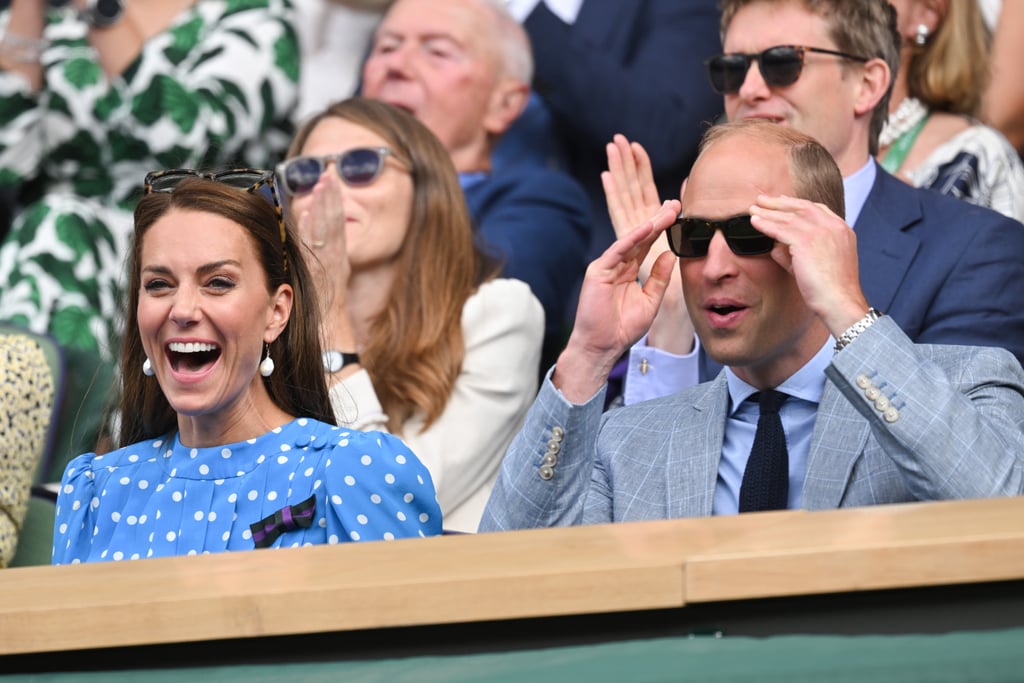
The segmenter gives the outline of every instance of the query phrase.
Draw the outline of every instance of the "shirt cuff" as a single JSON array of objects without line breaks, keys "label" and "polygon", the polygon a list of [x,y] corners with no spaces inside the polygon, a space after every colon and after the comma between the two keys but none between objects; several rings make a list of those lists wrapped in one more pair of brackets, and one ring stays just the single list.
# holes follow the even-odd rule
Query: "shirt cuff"
[{"label": "shirt cuff", "polygon": [[655,347],[647,346],[646,334],[630,349],[628,366],[624,385],[623,398],[625,406],[671,394],[699,382],[699,357],[700,343],[695,334],[694,348],[689,354],[683,355],[674,354]]}]

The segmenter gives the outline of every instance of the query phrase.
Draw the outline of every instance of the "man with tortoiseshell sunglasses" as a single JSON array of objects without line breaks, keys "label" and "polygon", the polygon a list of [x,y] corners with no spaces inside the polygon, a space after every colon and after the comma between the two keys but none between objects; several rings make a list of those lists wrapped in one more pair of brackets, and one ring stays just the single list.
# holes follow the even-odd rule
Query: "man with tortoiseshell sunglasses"
[{"label": "man with tortoiseshell sunglasses", "polygon": [[[912,187],[886,172],[874,161],[879,134],[888,116],[888,99],[900,54],[893,10],[886,0],[721,0],[724,53],[705,60],[711,87],[722,95],[728,120],[763,119],[812,135],[832,154],[844,178],[846,219],[857,235],[861,287],[871,305],[888,313],[915,342],[1004,347],[1024,360],[1024,227],[1016,221],[956,199]],[[673,314],[686,318],[679,296],[668,297],[649,335],[631,349],[624,394],[625,404],[651,399],[713,377],[721,367],[707,358],[690,332],[663,322]]]}]

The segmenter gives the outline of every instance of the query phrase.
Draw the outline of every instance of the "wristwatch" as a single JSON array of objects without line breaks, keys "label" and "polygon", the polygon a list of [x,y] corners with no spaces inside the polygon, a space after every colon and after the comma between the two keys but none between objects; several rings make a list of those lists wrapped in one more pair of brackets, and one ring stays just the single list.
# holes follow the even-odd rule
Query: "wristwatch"
[{"label": "wristwatch", "polygon": [[333,349],[323,351],[322,359],[324,370],[332,375],[346,366],[361,363],[358,354],[354,352],[344,352]]},{"label": "wristwatch", "polygon": [[89,25],[96,28],[109,28],[118,22],[124,14],[125,6],[123,0],[88,0],[86,6],[81,13],[81,18]]},{"label": "wristwatch", "polygon": [[836,341],[834,351],[839,352],[848,345],[884,314],[872,307],[868,309],[864,317],[854,323],[845,331],[840,336]]}]

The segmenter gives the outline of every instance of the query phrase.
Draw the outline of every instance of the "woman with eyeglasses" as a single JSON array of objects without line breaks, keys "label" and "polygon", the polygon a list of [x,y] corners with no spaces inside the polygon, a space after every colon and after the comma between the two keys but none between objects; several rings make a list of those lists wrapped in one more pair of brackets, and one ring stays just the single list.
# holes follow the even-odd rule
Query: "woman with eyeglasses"
[{"label": "woman with eyeglasses", "polygon": [[212,175],[176,171],[151,174],[135,211],[135,230],[128,268],[127,329],[119,355],[122,390],[119,448],[104,455],[88,453],[73,460],[65,471],[57,503],[53,561],[58,564],[432,535],[441,531],[441,518],[429,472],[405,444],[391,435],[336,427],[323,374],[317,296],[300,246],[285,224],[269,173],[240,171]]},{"label": "woman with eyeglasses", "polygon": [[[110,387],[120,326],[118,302],[123,298],[122,273],[131,230],[131,210],[140,193],[139,181],[150,169],[171,166],[271,165],[285,151],[293,130],[290,117],[298,98],[298,48],[291,10],[285,0],[23,0],[12,0],[0,17],[0,194],[11,197],[11,225],[0,225],[0,286],[0,318],[55,337],[69,358],[71,393],[88,389],[94,397]],[[72,411],[78,424],[101,411],[90,406],[79,408],[77,395]],[[95,432],[83,436],[74,454],[95,445]]]},{"label": "woman with eyeglasses", "polygon": [[507,445],[518,429],[535,394],[544,323],[542,307],[525,282],[496,278],[497,267],[477,247],[465,202],[450,156],[429,130],[407,112],[374,100],[354,98],[332,105],[308,121],[297,134],[277,176],[287,196],[288,212],[310,249],[311,264],[326,311],[324,368],[338,422],[359,428],[385,429],[403,438],[431,470],[448,530],[475,532]]},{"label": "woman with eyeglasses", "polygon": [[878,160],[887,170],[914,186],[930,188],[998,211],[1017,220],[1024,220],[1024,167],[1015,149],[1001,133],[977,120],[988,78],[990,38],[975,0],[936,2],[932,0],[889,0],[897,12],[897,27],[902,41],[900,67],[894,78],[888,119],[880,135]]}]

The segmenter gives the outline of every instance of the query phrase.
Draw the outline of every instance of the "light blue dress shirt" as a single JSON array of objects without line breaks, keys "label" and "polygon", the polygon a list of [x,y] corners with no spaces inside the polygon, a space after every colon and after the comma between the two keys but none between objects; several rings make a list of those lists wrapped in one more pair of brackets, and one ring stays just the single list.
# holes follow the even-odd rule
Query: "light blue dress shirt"
[{"label": "light blue dress shirt", "polygon": [[[788,509],[797,509],[801,507],[807,460],[817,410],[825,385],[825,369],[832,360],[834,340],[830,338],[819,352],[799,370],[775,389],[789,395],[779,410],[786,438],[789,461],[789,480]],[[759,410],[755,402],[745,400],[758,390],[736,376],[731,369],[725,368],[730,400],[730,408],[725,425],[724,439],[712,509],[713,515],[736,514],[743,475],[756,432]]]},{"label": "light blue dress shirt", "polygon": [[484,172],[459,172],[458,177],[461,187],[464,191],[486,179],[488,174]]}]

